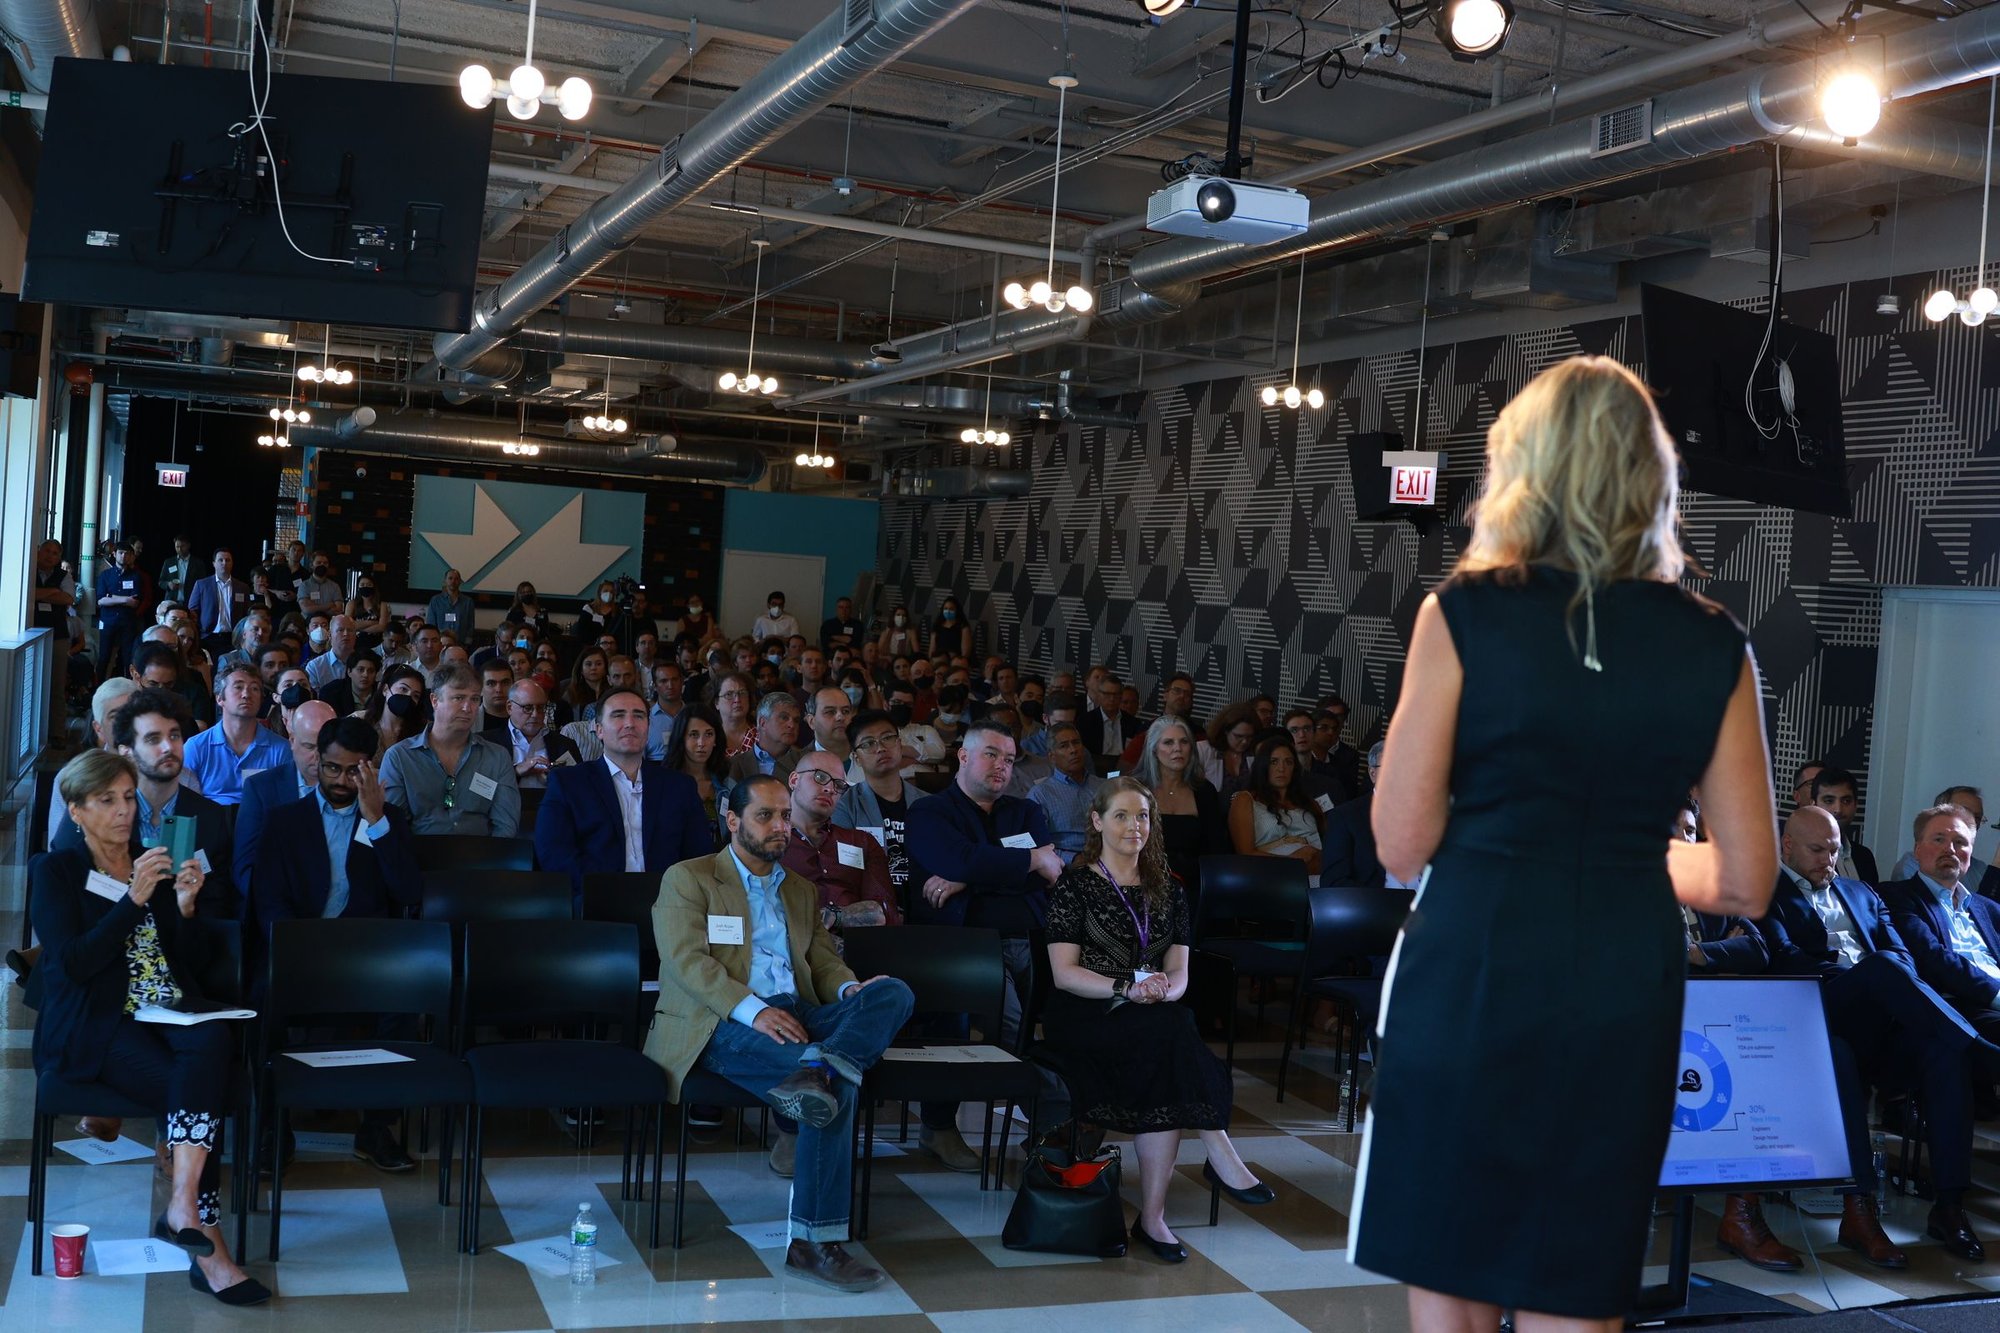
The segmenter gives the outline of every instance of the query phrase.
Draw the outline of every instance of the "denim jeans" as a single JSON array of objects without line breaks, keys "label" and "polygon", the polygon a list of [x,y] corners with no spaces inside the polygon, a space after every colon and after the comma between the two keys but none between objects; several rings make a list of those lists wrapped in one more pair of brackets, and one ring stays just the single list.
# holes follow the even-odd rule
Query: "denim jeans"
[{"label": "denim jeans", "polygon": [[848,1240],[852,1190],[854,1120],[859,1083],[911,1016],[915,998],[906,983],[885,977],[830,1004],[810,1005],[791,995],[767,998],[767,1003],[793,1013],[814,1040],[806,1045],[781,1043],[748,1025],[724,1020],[701,1055],[700,1064],[761,1098],[808,1061],[822,1060],[837,1073],[834,1086],[841,1107],[832,1122],[822,1127],[800,1124],[791,1194],[790,1233],[794,1239],[823,1242]]}]

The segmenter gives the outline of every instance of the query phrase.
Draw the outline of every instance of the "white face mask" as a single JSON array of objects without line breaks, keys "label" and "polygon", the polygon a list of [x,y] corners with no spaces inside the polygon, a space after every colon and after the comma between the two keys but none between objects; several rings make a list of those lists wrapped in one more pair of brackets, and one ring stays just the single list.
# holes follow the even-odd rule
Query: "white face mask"
[{"label": "white face mask", "polygon": [[702,606],[698,603],[690,603],[688,607],[689,616],[698,617],[702,614]]},{"label": "white face mask", "polygon": [[309,634],[310,642],[316,646],[322,645],[327,641],[328,633],[325,628],[313,628]]},{"label": "white face mask", "polygon": [[896,626],[901,627],[907,624],[907,616],[902,613],[897,613],[894,618],[894,622]]},{"label": "white face mask", "polygon": [[783,609],[782,605],[774,604],[768,607],[768,615],[774,619],[778,618],[783,614]]}]

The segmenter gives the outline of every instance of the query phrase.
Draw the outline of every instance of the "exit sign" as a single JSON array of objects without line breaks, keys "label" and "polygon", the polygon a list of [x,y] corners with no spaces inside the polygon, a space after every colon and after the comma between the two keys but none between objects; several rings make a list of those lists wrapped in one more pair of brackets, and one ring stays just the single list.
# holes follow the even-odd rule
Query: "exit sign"
[{"label": "exit sign", "polygon": [[159,486],[171,488],[185,488],[188,480],[189,470],[187,465],[176,463],[156,463],[156,478]]},{"label": "exit sign", "polygon": [[1437,470],[1434,466],[1398,466],[1393,469],[1391,492],[1391,502],[1395,504],[1416,505],[1434,505]]}]

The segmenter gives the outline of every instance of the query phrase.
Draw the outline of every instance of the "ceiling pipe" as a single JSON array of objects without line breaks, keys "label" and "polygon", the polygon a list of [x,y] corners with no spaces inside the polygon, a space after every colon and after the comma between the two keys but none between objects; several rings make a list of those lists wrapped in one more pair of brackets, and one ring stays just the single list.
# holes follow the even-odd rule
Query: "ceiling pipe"
[{"label": "ceiling pipe", "polygon": [[[808,227],[848,231],[907,242],[1047,261],[1052,253],[1047,246],[999,239],[975,234],[902,226],[854,216],[823,214],[807,210],[761,204],[712,201],[706,206],[721,212],[802,224]],[[1083,263],[1083,252],[1059,247],[1052,252],[1055,260],[1067,263]]]},{"label": "ceiling pipe", "polygon": [[[1555,113],[1602,98],[1632,98],[1637,89],[1692,73],[1711,71],[1723,62],[1755,54],[1831,26],[1844,9],[1848,0],[1800,0],[1759,13],[1744,30],[1630,63],[1471,115],[1431,126],[1277,173],[1262,182],[1295,187]],[[1100,246],[1145,229],[1144,212],[1105,223],[1088,233],[1086,244]]]},{"label": "ceiling pipe", "polygon": [[472,327],[467,333],[439,335],[434,345],[435,366],[461,369],[517,331],[528,317],[614,257],[654,221],[839,97],[972,7],[978,0],[857,0],[839,7],[792,46],[772,59],[702,121],[663,148],[654,162],[578,217],[504,282],[476,297]]},{"label": "ceiling pipe", "polygon": [[[104,57],[92,0],[0,0],[0,36],[31,93],[45,95],[49,91],[55,59],[66,57],[95,60]],[[45,110],[35,109],[32,115],[38,133],[43,125]]]},{"label": "ceiling pipe", "polygon": [[[970,368],[1086,337],[1093,317],[1066,312],[1053,314],[1039,308],[946,327],[896,345],[906,353],[902,364],[860,380],[814,388],[779,399],[777,405],[788,409],[828,399],[846,397],[878,387],[902,383],[936,373]],[[914,343],[922,348],[914,357],[907,350]]]},{"label": "ceiling pipe", "polygon": [[[608,356],[709,366],[741,366],[748,351],[748,333],[682,325],[656,325],[623,320],[589,319],[544,312],[534,316],[508,341],[511,349],[583,356]],[[782,373],[850,376],[864,374],[879,366],[865,346],[798,338],[759,336],[756,345],[757,366]],[[478,370],[485,359],[481,357],[470,369]]]},{"label": "ceiling pipe", "polygon": [[[1304,233],[1258,247],[1215,241],[1174,242],[1148,247],[1133,258],[1128,279],[1143,289],[1200,282],[1481,213],[1515,203],[1588,189],[1789,134],[1817,123],[1816,86],[1824,64],[1811,58],[1716,79],[1652,97],[1652,140],[1614,153],[1598,155],[1596,116],[1584,117],[1328,194],[1314,201]],[[1990,8],[1889,36],[1869,59],[1889,99],[1909,97],[1979,78],[2000,69],[2000,8]]]},{"label": "ceiling pipe", "polygon": [[[522,433],[505,423],[440,414],[406,412],[375,414],[371,423],[362,426],[358,414],[338,422],[291,428],[288,434],[295,445],[374,455],[632,477],[720,482],[748,486],[762,479],[768,465],[761,448],[730,442],[677,440],[670,449],[655,450],[642,443],[623,447],[569,441],[558,437]],[[503,446],[522,443],[534,444],[541,451],[534,457],[506,455]]]}]

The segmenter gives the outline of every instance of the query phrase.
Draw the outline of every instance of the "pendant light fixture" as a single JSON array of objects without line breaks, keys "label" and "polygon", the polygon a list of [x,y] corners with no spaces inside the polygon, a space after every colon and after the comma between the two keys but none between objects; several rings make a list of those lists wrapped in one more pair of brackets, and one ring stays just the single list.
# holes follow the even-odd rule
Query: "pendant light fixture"
[{"label": "pendant light fixture", "polygon": [[307,383],[334,386],[345,386],[354,382],[355,374],[352,370],[335,366],[330,354],[331,322],[325,326],[325,338],[321,365],[310,362],[297,369],[297,378]]},{"label": "pendant light fixture", "polygon": [[982,444],[995,447],[1006,446],[1012,438],[1007,431],[993,429],[990,424],[992,378],[990,374],[986,376],[986,389],[985,410],[981,428],[967,427],[960,432],[960,441],[969,445]]},{"label": "pendant light fixture", "polygon": [[522,64],[512,71],[505,84],[500,84],[485,66],[476,63],[465,66],[459,77],[460,96],[473,109],[484,109],[497,97],[504,98],[509,114],[522,121],[533,119],[542,104],[555,105],[564,118],[575,122],[587,115],[592,101],[592,90],[584,79],[574,76],[567,78],[557,88],[550,88],[544,75],[533,63],[533,47],[537,0],[529,0],[526,45]]},{"label": "pendant light fixture", "polygon": [[[296,383],[289,385],[286,404],[282,408],[276,407],[269,409],[268,414],[273,424],[272,433],[258,436],[258,444],[263,447],[288,447],[290,442],[285,428],[295,424],[310,424],[312,416],[308,409],[294,406],[296,395]],[[295,378],[297,377],[297,342],[295,325],[293,340],[294,344]]]},{"label": "pendant light fixture", "polygon": [[836,465],[837,460],[831,453],[821,454],[819,448],[819,438],[821,418],[819,413],[815,413],[815,420],[813,445],[810,453],[802,452],[795,457],[795,465],[802,468],[831,469]]},{"label": "pendant light fixture", "polygon": [[1056,242],[1062,146],[1067,90],[1080,82],[1066,67],[1063,72],[1050,76],[1048,82],[1059,89],[1058,110],[1050,216],[1049,251],[1044,277],[1025,286],[1018,279],[1008,282],[1001,295],[1013,308],[1025,310],[1033,305],[1039,305],[1054,314],[1069,310],[1080,314],[1088,313],[1094,305],[1093,293],[1079,282],[1060,292],[1055,288],[1054,257]]},{"label": "pendant light fixture", "polygon": [[1317,384],[1302,392],[1297,383],[1306,263],[1302,256],[1296,305],[1291,381],[1281,390],[1274,385],[1267,385],[1261,392],[1261,400],[1266,407],[1276,406],[1281,400],[1287,409],[1297,409],[1302,403],[1316,411],[1324,406],[1325,396]]},{"label": "pendant light fixture", "polygon": [[601,414],[584,416],[580,423],[585,430],[596,434],[607,435],[623,434],[629,429],[629,422],[621,415],[613,417],[610,407],[610,392],[612,376],[612,358],[606,357],[606,372],[603,389],[603,405]]},{"label": "pendant light fixture", "polygon": [[746,357],[746,370],[740,378],[734,371],[724,371],[716,380],[717,388],[725,392],[732,391],[747,395],[761,394],[772,395],[778,391],[778,381],[773,377],[760,377],[754,370],[754,352],[758,307],[761,289],[761,264],[764,251],[770,241],[757,237],[750,242],[757,250],[751,309],[749,342]]},{"label": "pendant light fixture", "polygon": [[1994,118],[2000,97],[2000,76],[1995,76],[1989,83],[1989,105],[1979,250],[1979,268],[1975,287],[1963,301],[1947,288],[1941,288],[1930,295],[1923,308],[1926,318],[1939,323],[1955,312],[1965,325],[1975,327],[1984,323],[2000,305],[2000,294],[1986,284],[1986,250],[1992,183]]}]

